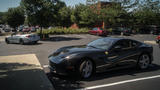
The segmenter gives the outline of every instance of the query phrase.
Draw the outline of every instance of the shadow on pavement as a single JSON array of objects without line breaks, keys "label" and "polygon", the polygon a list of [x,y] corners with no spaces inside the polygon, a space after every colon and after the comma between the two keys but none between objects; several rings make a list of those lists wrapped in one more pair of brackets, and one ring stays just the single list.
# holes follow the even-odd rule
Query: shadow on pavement
[{"label": "shadow on pavement", "polygon": [[84,84],[86,84],[83,82],[89,82],[93,81],[106,79],[108,78],[120,76],[127,75],[136,76],[136,74],[141,73],[147,72],[151,72],[155,71],[160,70],[160,65],[154,64],[148,69],[146,70],[139,70],[136,68],[120,69],[122,70],[107,71],[102,73],[98,73],[94,74],[91,78],[87,79],[83,80],[85,79],[80,80],[76,78],[76,76],[71,75],[67,76],[63,76],[54,74],[48,74],[48,76],[54,86],[56,90],[72,90],[77,89],[84,88]]},{"label": "shadow on pavement", "polygon": [[136,74],[141,73],[147,72],[151,72],[155,71],[160,70],[160,65],[154,64],[151,65],[153,66],[149,66],[151,67],[145,70],[141,70],[136,68],[133,68],[122,69],[118,70],[108,71],[101,73],[97,73],[90,78],[85,80],[82,81],[90,81],[101,80],[101,79],[113,77],[127,75],[136,76]]},{"label": "shadow on pavement", "polygon": [[23,44],[26,45],[39,45],[43,44],[39,42],[37,43],[33,43]]},{"label": "shadow on pavement", "polygon": [[[41,45],[43,43],[38,43],[40,42],[36,43],[27,43],[23,44],[23,45]],[[20,45],[22,45],[22,44],[16,43],[9,43],[11,44]],[[9,44],[8,44],[8,45],[9,45]]]},{"label": "shadow on pavement", "polygon": [[53,87],[48,84],[49,81],[48,80],[43,70],[44,69],[36,68],[35,69],[36,65],[25,64],[15,63],[0,63],[0,90],[53,90]]},{"label": "shadow on pavement", "polygon": [[54,74],[48,73],[47,75],[53,85],[56,90],[73,90],[81,88],[85,88],[83,87],[84,83],[80,82],[80,80],[78,80],[75,76],[69,75],[66,76]]},{"label": "shadow on pavement", "polygon": [[76,40],[80,40],[81,38],[72,37],[68,37],[58,36],[54,36],[56,37],[51,37],[48,39],[42,41],[67,41]]}]

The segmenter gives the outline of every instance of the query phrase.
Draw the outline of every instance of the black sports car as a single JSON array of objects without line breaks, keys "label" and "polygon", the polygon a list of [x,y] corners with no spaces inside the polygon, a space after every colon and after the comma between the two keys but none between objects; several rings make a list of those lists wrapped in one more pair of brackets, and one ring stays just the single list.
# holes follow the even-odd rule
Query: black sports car
[{"label": "black sports car", "polygon": [[114,38],[108,37],[106,38],[102,38],[91,42],[87,45],[71,46],[63,47],[59,49],[55,52],[49,56],[49,63],[50,71],[54,73],[66,75],[66,74],[73,73],[73,72],[80,76],[82,78],[88,78],[95,72],[103,71],[107,70],[124,68],[136,66],[140,68],[141,69],[147,69],[153,60],[153,47],[149,45],[134,40],[121,38]]}]

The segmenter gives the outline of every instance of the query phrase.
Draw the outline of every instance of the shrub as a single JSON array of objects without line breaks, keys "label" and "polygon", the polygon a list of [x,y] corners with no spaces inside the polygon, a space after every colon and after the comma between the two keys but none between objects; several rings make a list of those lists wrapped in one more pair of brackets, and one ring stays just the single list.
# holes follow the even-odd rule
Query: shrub
[{"label": "shrub", "polygon": [[[84,28],[78,29],[64,28],[53,28],[49,29],[44,29],[42,30],[42,34],[87,34],[89,30],[90,29]],[[40,30],[38,30],[37,33],[40,34]]]}]

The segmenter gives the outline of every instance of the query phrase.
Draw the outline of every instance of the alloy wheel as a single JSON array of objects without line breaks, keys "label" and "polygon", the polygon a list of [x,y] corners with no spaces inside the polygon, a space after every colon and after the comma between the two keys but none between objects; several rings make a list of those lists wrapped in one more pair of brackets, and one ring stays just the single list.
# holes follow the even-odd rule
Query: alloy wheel
[{"label": "alloy wheel", "polygon": [[82,64],[82,67],[81,74],[83,78],[89,78],[91,76],[93,69],[93,65],[92,61],[88,60],[86,62],[85,60]]},{"label": "alloy wheel", "polygon": [[150,59],[148,55],[146,54],[145,54],[141,56],[139,60],[139,66],[141,69],[145,69],[148,68],[148,67],[150,63]]}]

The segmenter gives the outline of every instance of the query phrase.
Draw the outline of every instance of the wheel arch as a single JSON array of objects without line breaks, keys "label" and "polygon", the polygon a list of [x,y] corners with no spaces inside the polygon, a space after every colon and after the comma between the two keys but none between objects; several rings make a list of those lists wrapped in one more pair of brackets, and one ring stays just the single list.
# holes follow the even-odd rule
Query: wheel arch
[{"label": "wheel arch", "polygon": [[91,60],[91,61],[93,64],[93,73],[97,72],[96,71],[96,64],[94,60],[92,58],[88,57],[83,57],[82,59],[81,57],[80,63],[81,63],[85,60]]},{"label": "wheel arch", "polygon": [[141,55],[146,54],[149,56],[150,60],[150,65],[152,61],[152,57],[150,53],[151,52],[145,51],[144,51],[139,55],[138,60],[139,62],[139,57],[140,59]]}]

